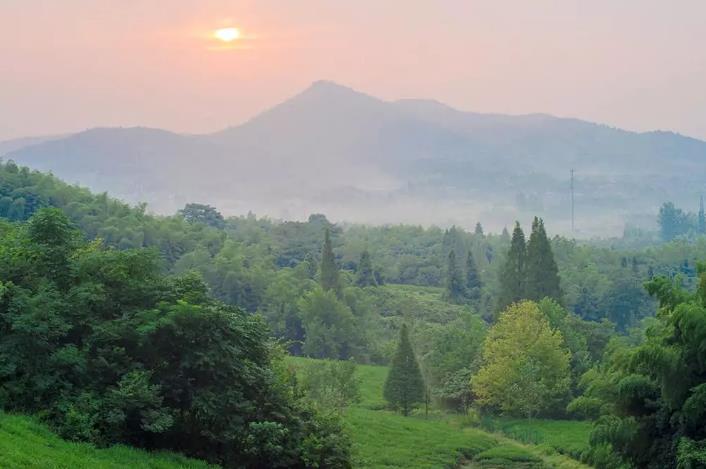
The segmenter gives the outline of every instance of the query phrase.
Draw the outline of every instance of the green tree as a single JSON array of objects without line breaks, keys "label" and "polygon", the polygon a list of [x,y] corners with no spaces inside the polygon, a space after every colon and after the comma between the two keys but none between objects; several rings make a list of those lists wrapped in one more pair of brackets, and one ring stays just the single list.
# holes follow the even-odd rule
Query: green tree
[{"label": "green tree", "polygon": [[516,223],[513,232],[510,246],[505,263],[500,272],[500,291],[498,299],[498,310],[500,311],[513,303],[525,298],[525,292],[526,274],[525,270],[526,258],[526,252],[525,237],[518,221]]},{"label": "green tree", "polygon": [[639,331],[639,337],[631,341],[614,341],[612,353],[607,354],[605,362],[585,374],[586,390],[583,398],[572,401],[572,407],[575,411],[587,408],[601,414],[591,434],[591,451],[589,461],[595,464],[605,452],[612,452],[632,467],[657,468],[669,467],[686,468],[704,467],[704,448],[706,444],[706,266],[699,264],[699,283],[696,292],[685,290],[678,282],[665,277],[658,277],[647,283],[647,290],[659,300],[660,308],[658,315]]},{"label": "green tree", "polygon": [[525,268],[525,277],[526,275],[524,298],[537,301],[545,297],[548,297],[560,302],[562,301],[562,297],[557,265],[555,261],[551,246],[546,233],[542,219],[535,217],[532,226],[532,231],[527,246]]},{"label": "green tree", "polygon": [[481,297],[482,284],[472,252],[469,250],[466,262],[466,295],[472,302],[477,302]]},{"label": "green tree", "polygon": [[356,363],[351,360],[324,360],[309,363],[300,371],[301,381],[301,386],[309,399],[322,408],[340,410],[355,402],[360,400],[359,380],[356,375]]},{"label": "green tree", "polygon": [[686,233],[689,229],[688,216],[682,210],[678,208],[671,202],[666,202],[660,207],[658,218],[662,239],[666,241],[670,241],[679,236]]},{"label": "green tree", "polygon": [[350,308],[339,299],[333,290],[324,290],[320,288],[316,288],[304,296],[299,302],[299,308],[305,333],[305,339],[302,351],[305,355],[316,358],[348,359],[353,356],[357,339],[357,334],[354,315]]},{"label": "green tree", "polygon": [[332,290],[338,294],[340,294],[341,288],[338,268],[336,264],[335,256],[333,252],[330,234],[330,229],[326,227],[322,252],[322,256],[320,266],[320,284],[325,291]]},{"label": "green tree", "polygon": [[432,386],[435,396],[441,399],[445,406],[459,410],[466,410],[471,399],[470,390],[468,385],[470,374],[478,369],[480,354],[486,329],[486,323],[477,315],[467,309],[463,309],[453,320],[444,324],[440,324],[425,328],[418,332],[418,343],[423,344],[427,347],[419,351],[425,374],[425,381]]},{"label": "green tree", "polygon": [[477,222],[476,226],[475,224],[474,234],[481,237],[485,234],[484,233],[482,226],[480,222]]},{"label": "green tree", "polygon": [[399,343],[391,364],[384,388],[384,398],[392,407],[401,411],[406,417],[416,405],[424,402],[425,396],[425,384],[409,338],[407,326],[403,323],[400,333]]},{"label": "green tree", "polygon": [[189,203],[181,210],[179,212],[187,222],[194,223],[202,223],[217,228],[223,228],[225,225],[225,221],[221,213],[219,212],[213,207],[209,205],[194,203]]},{"label": "green tree", "polygon": [[700,203],[698,215],[697,220],[697,226],[699,234],[706,234],[706,216],[704,208],[703,194],[700,197]]},{"label": "green tree", "polygon": [[7,218],[14,221],[20,221],[25,219],[26,211],[26,200],[21,197],[14,199],[12,203],[7,211]]},{"label": "green tree", "polygon": [[569,368],[570,354],[559,331],[552,329],[547,319],[534,302],[525,301],[512,305],[500,315],[498,322],[489,331],[484,342],[482,356],[483,364],[477,374],[472,377],[471,385],[480,405],[499,409],[506,413],[532,418],[544,411],[553,409],[568,396],[570,381],[570,372]]},{"label": "green tree", "polygon": [[465,298],[465,290],[462,271],[456,260],[456,256],[455,251],[451,250],[449,253],[447,260],[446,279],[446,295],[449,300],[456,303],[462,303]]},{"label": "green tree", "polygon": [[369,253],[367,249],[362,252],[357,268],[356,284],[361,287],[372,286],[376,286],[377,282]]}]

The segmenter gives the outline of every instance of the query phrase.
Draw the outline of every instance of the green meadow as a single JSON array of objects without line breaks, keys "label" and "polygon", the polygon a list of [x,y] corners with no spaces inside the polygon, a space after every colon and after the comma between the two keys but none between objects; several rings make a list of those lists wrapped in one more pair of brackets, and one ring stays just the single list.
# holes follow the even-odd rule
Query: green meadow
[{"label": "green meadow", "polygon": [[50,431],[48,427],[29,417],[0,413],[0,468],[55,469],[119,469],[123,468],[138,469],[204,469],[217,467],[172,453],[164,452],[151,453],[126,446],[118,445],[103,449],[99,449],[89,444],[65,441]]},{"label": "green meadow", "polygon": [[[354,467],[376,469],[410,468],[546,468],[569,469],[588,467],[565,455],[587,446],[590,427],[589,422],[550,420],[508,420],[496,419],[491,421],[494,426],[490,430],[480,427],[481,421],[476,425],[470,425],[468,419],[456,414],[449,414],[433,409],[426,416],[423,409],[418,409],[414,415],[408,417],[386,410],[382,392],[388,368],[383,366],[359,365],[357,369],[360,389],[360,400],[345,411],[345,420],[353,442]],[[306,358],[288,357],[290,362],[296,369],[314,361]],[[521,436],[525,433],[538,435],[536,440],[539,444]]]}]

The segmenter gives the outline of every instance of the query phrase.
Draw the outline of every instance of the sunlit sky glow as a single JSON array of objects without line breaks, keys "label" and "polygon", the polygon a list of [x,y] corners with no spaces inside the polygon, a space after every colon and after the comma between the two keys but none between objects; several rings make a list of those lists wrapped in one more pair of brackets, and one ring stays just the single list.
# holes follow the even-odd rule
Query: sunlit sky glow
[{"label": "sunlit sky glow", "polygon": [[[667,129],[706,139],[706,27],[706,2],[699,0],[662,1],[656,0],[533,0],[445,0],[440,2],[399,0],[342,2],[327,0],[62,0],[0,0],[0,139],[76,131],[95,126],[148,126],[186,132],[208,132],[239,123],[298,92],[317,79],[332,80],[385,99],[409,97],[433,98],[464,110],[509,113],[544,112],[587,119],[634,130]],[[235,27],[240,34],[227,42],[214,31]]]}]

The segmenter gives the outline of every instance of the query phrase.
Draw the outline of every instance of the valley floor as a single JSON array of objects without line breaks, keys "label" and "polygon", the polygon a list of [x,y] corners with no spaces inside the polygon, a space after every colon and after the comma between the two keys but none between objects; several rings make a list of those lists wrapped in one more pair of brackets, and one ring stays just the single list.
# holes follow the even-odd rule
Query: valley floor
[{"label": "valley floor", "polygon": [[[427,418],[423,412],[407,417],[385,410],[382,391],[387,371],[387,367],[362,365],[358,369],[362,399],[346,411],[345,418],[353,440],[354,468],[384,469],[403,468],[409,469],[450,468],[535,468],[577,469],[588,467],[565,454],[578,454],[588,443],[590,423],[575,421],[534,420],[530,423],[523,420],[492,420],[494,433],[469,424],[462,416],[432,411]],[[307,359],[291,358],[294,364],[306,363]],[[526,444],[528,440],[539,444]]]}]

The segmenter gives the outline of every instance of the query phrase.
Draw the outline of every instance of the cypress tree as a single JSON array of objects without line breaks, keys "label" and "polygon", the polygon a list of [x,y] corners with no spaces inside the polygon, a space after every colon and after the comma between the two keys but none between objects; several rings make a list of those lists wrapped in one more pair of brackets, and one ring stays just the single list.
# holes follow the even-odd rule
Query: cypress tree
[{"label": "cypress tree", "polygon": [[703,195],[701,195],[700,198],[700,206],[698,214],[698,231],[701,235],[702,234],[706,233],[706,216],[704,210],[704,206]]},{"label": "cypress tree", "polygon": [[335,257],[332,249],[332,245],[330,237],[330,229],[326,227],[324,241],[322,249],[322,257],[320,267],[320,284],[324,290],[333,290],[338,293],[340,292],[339,272],[335,261]]},{"label": "cypress tree", "polygon": [[475,226],[474,234],[482,237],[484,234],[482,226],[480,222],[477,222],[477,223]]},{"label": "cypress tree", "polygon": [[456,255],[454,250],[450,250],[448,257],[446,279],[446,293],[447,297],[450,301],[458,303],[462,302],[465,296],[465,291],[462,272],[456,261]]},{"label": "cypress tree", "polygon": [[469,299],[474,301],[480,299],[482,285],[480,277],[471,251],[469,250],[466,263],[466,294]]},{"label": "cypress tree", "polygon": [[532,232],[527,247],[525,270],[526,274],[525,293],[525,298],[537,301],[547,297],[552,298],[561,303],[561,298],[560,281],[558,273],[558,268],[554,259],[553,252],[544,227],[543,220],[535,217],[532,226]]},{"label": "cypress tree", "polygon": [[366,250],[364,250],[361,255],[357,270],[356,284],[361,287],[372,286],[376,286],[377,284],[376,278],[374,272],[369,252]]},{"label": "cypress tree", "polygon": [[421,372],[409,339],[407,326],[403,323],[400,333],[400,340],[391,365],[384,387],[384,398],[392,407],[401,411],[406,417],[417,404],[424,402],[425,394],[425,387]]},{"label": "cypress tree", "polygon": [[525,298],[525,270],[526,252],[525,237],[518,221],[513,231],[510,247],[505,264],[500,272],[500,291],[498,299],[498,310],[501,311],[511,304]]}]

